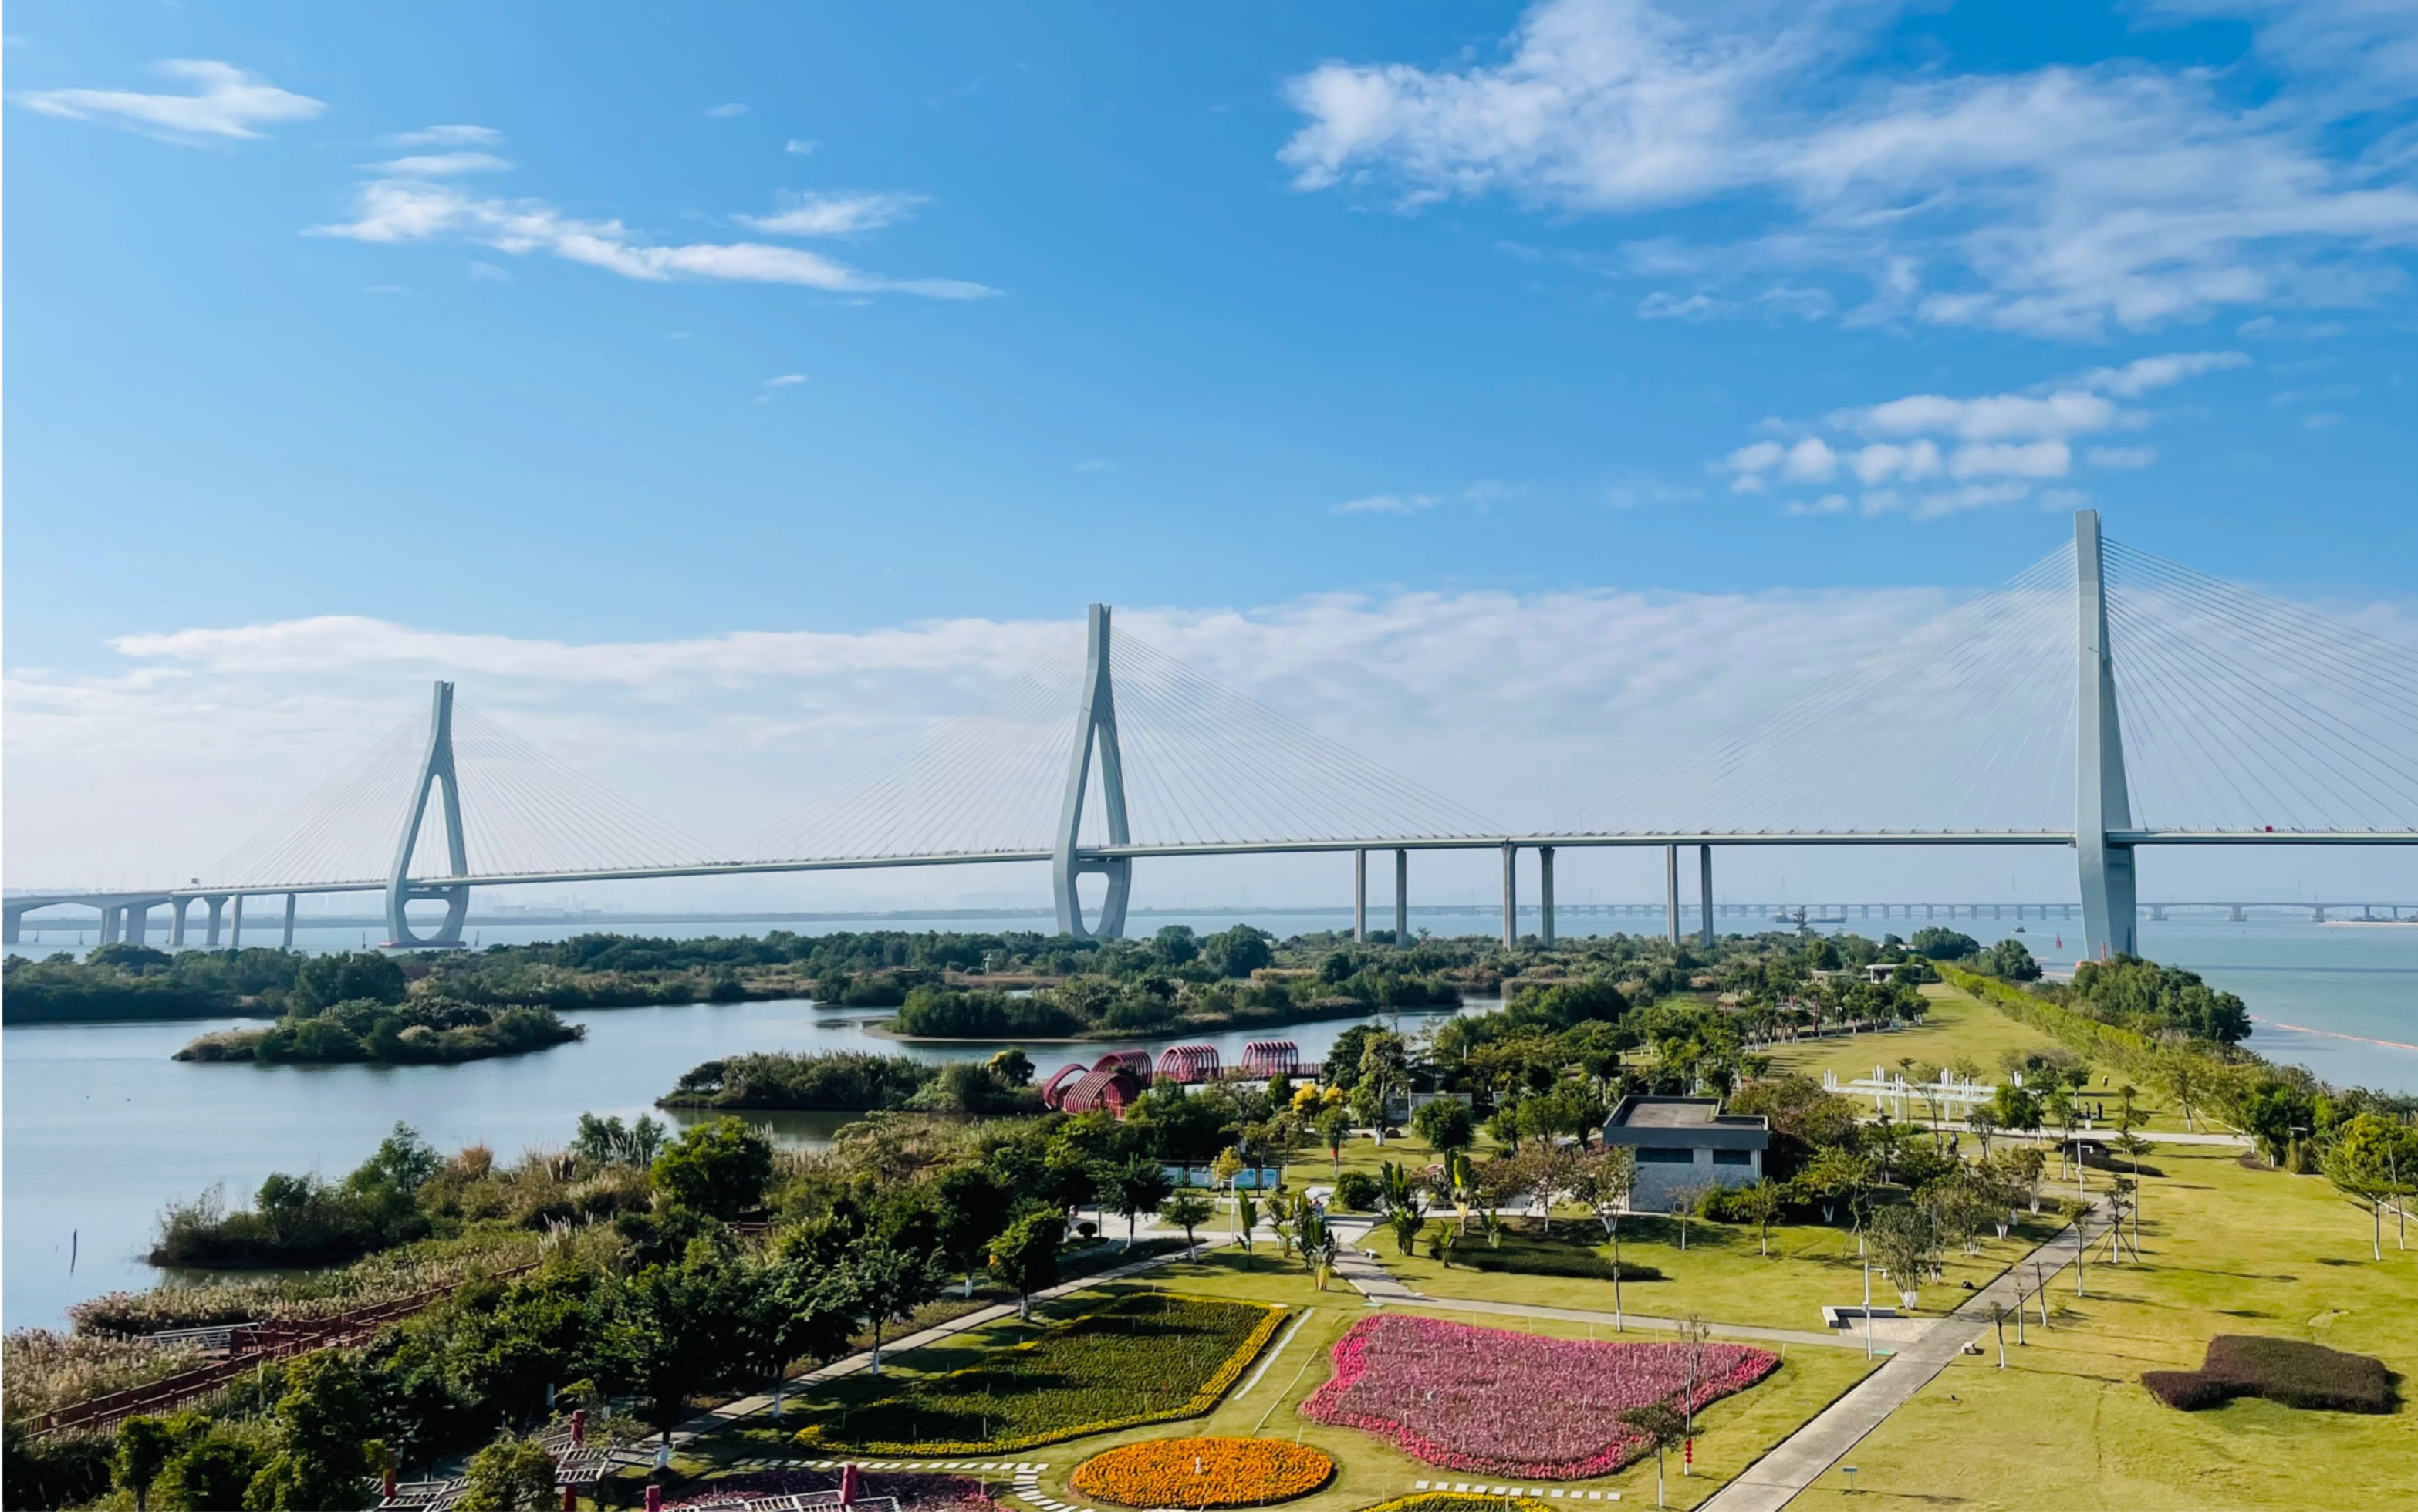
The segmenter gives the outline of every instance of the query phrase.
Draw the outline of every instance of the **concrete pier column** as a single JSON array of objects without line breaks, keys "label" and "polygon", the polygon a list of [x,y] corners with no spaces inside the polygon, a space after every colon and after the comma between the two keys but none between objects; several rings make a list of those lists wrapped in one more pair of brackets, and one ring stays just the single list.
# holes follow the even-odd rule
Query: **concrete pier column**
[{"label": "concrete pier column", "polygon": [[1517,847],[1507,842],[1503,846],[1502,942],[1506,949],[1515,949],[1518,942],[1517,921],[1516,862]]},{"label": "concrete pier column", "polygon": [[1666,935],[1669,943],[1675,947],[1679,943],[1681,931],[1679,905],[1677,847],[1674,844],[1665,847],[1666,856]]},{"label": "concrete pier column", "polygon": [[188,912],[191,899],[188,898],[175,898],[169,902],[171,912],[169,942],[172,948],[181,948],[185,943]]},{"label": "concrete pier column", "polygon": [[1713,946],[1715,938],[1712,848],[1707,845],[1700,847],[1700,895],[1702,906],[1701,945],[1708,950]]},{"label": "concrete pier column", "polygon": [[1367,937],[1368,852],[1364,848],[1354,850],[1354,888],[1353,938],[1355,942],[1365,943]]},{"label": "concrete pier column", "polygon": [[1395,856],[1395,942],[1398,949],[1407,947],[1409,940],[1407,914],[1407,849],[1396,849]]},{"label": "concrete pier column", "polygon": [[283,924],[283,929],[281,948],[289,951],[293,949],[298,894],[289,893],[286,896]]},{"label": "concrete pier column", "polygon": [[14,945],[21,942],[22,918],[26,909],[20,908],[8,908],[0,911],[0,943]]},{"label": "concrete pier column", "polygon": [[147,942],[148,915],[152,905],[146,902],[127,904],[122,937],[128,943],[144,944]]},{"label": "concrete pier column", "polygon": [[118,942],[124,919],[124,909],[117,906],[105,906],[100,910],[99,925],[96,943],[104,945]]},{"label": "concrete pier column", "polygon": [[1540,941],[1547,948],[1553,947],[1555,941],[1555,913],[1553,859],[1555,850],[1551,847],[1541,847],[1538,850],[1540,873]]},{"label": "concrete pier column", "polygon": [[233,897],[229,949],[240,949],[244,909],[244,895],[237,893]]},{"label": "concrete pier column", "polygon": [[222,942],[222,917],[226,899],[222,894],[207,897],[207,914],[206,936],[206,946],[211,949],[218,949]]}]

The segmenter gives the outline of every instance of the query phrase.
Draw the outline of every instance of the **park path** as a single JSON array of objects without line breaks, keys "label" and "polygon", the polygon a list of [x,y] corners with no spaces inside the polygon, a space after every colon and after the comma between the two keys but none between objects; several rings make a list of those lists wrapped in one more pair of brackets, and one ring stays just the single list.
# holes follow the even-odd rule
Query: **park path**
[{"label": "park path", "polygon": [[[2055,1276],[2072,1262],[2081,1236],[2081,1226],[2070,1224],[1907,1345],[1902,1345],[1890,1360],[1701,1504],[1699,1512],[1778,1512],[1940,1373],[1971,1343],[1990,1329],[1993,1306],[2013,1308],[2020,1294],[2018,1277],[2029,1282],[2037,1260],[2041,1276]],[[2100,1216],[2104,1204],[2089,1216]]]}]

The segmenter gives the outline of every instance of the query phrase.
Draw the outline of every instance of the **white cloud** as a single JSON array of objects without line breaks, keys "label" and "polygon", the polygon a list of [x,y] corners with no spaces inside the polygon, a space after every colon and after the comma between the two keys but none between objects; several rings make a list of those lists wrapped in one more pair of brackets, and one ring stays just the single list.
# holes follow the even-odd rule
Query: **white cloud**
[{"label": "white cloud", "polygon": [[506,269],[497,265],[473,258],[467,265],[468,276],[474,281],[486,282],[508,283],[513,281],[511,273]]},{"label": "white cloud", "polygon": [[1849,507],[1849,502],[1844,494],[1827,494],[1810,503],[1800,499],[1791,500],[1786,507],[1786,512],[1793,515],[1826,514],[1845,512]]},{"label": "white cloud", "polygon": [[503,133],[494,129],[478,125],[456,124],[433,126],[417,130],[393,134],[385,139],[389,144],[400,146],[482,146],[497,145],[503,140]]},{"label": "white cloud", "polygon": [[2149,466],[2156,461],[2158,452],[2155,447],[2092,447],[2085,453],[2090,466],[2103,468],[2135,468]]},{"label": "white cloud", "polygon": [[1838,466],[1838,454],[1820,438],[1808,437],[1789,448],[1783,467],[1783,477],[1791,482],[1822,482],[1829,480]]},{"label": "white cloud", "polygon": [[790,139],[785,144],[784,152],[793,155],[810,155],[819,146],[819,142],[810,139]]},{"label": "white cloud", "polygon": [[871,192],[830,195],[806,194],[774,215],[737,218],[758,231],[795,237],[830,237],[879,229],[910,217],[919,206],[927,203],[927,196],[899,192]]},{"label": "white cloud", "polygon": [[[2389,253],[2418,242],[2418,198],[2402,163],[2349,159],[2328,138],[2361,104],[2288,82],[2273,98],[2244,105],[2213,70],[2127,61],[1993,75],[1869,61],[1888,41],[1889,7],[1659,6],[1643,0],[1543,0],[1523,14],[1501,61],[1448,65],[1326,63],[1289,82],[1285,96],[1306,120],[1279,154],[1303,191],[1374,187],[1402,206],[1500,193],[1545,212],[1629,218],[1669,207],[1720,203],[1758,226],[1734,247],[1677,252],[1676,261],[1744,274],[1778,266],[1870,281],[1871,296],[1853,319],[1917,319],[2071,338],[2184,322],[2246,304],[2370,302],[2395,277]],[[2266,39],[2284,34],[2308,8],[2259,8]]]},{"label": "white cloud", "polygon": [[2102,395],[2069,389],[2041,397],[2009,394],[1960,400],[1934,394],[1909,396],[1862,410],[1836,412],[1830,419],[1833,425],[1867,435],[1896,436],[1941,433],[1966,441],[1985,442],[2025,437],[2059,436],[2115,428],[2128,420],[2116,405]]},{"label": "white cloud", "polygon": [[1726,313],[1732,306],[1699,292],[1683,298],[1666,292],[1658,291],[1647,295],[1638,307],[1637,313],[1641,318],[1653,319],[1699,317]]},{"label": "white cloud", "polygon": [[1763,441],[1750,444],[1732,451],[1720,466],[1735,474],[1732,485],[1733,493],[1748,494],[1764,492],[1768,485],[1763,475],[1783,463],[1788,450],[1777,441]]},{"label": "white cloud", "polygon": [[1441,496],[1380,494],[1346,501],[1331,506],[1330,512],[1339,515],[1367,513],[1410,514],[1429,509],[1441,502]]},{"label": "white cloud", "polygon": [[2071,448],[2061,439],[2047,439],[2029,443],[1998,443],[1969,445],[1958,448],[1949,458],[1948,473],[1958,480],[1996,476],[2031,478],[2063,477],[2071,468]]},{"label": "white cloud", "polygon": [[2031,496],[2029,484],[2009,481],[1997,483],[1967,483],[1954,490],[1924,495],[1911,512],[1916,520],[1924,520],[1969,510],[2020,502]]},{"label": "white cloud", "polygon": [[513,165],[501,158],[486,152],[466,150],[436,154],[409,156],[369,165],[375,171],[393,176],[411,177],[441,177],[475,173],[509,170]]},{"label": "white cloud", "polygon": [[734,118],[750,114],[751,107],[743,103],[736,102],[727,102],[705,109],[704,114],[710,117],[720,118]]},{"label": "white cloud", "polygon": [[253,74],[222,62],[204,60],[167,60],[155,65],[155,71],[196,85],[194,94],[148,94],[118,90],[66,89],[27,92],[17,97],[23,105],[44,114],[71,118],[107,120],[176,141],[190,142],[207,138],[251,139],[262,136],[258,127],[314,119],[326,110],[325,102],[276,87]]},{"label": "white cloud", "polygon": [[2083,386],[2129,399],[2205,373],[2250,366],[2251,359],[2244,353],[2230,351],[2205,351],[2173,354],[2138,359],[2116,369],[2097,368],[2085,375]]},{"label": "white cloud", "polygon": [[793,386],[809,381],[806,374],[793,373],[779,375],[763,380],[762,388],[781,388]]},{"label": "white cloud", "polygon": [[403,178],[381,178],[360,186],[355,221],[313,228],[314,234],[377,243],[421,242],[456,237],[517,256],[540,252],[637,280],[657,282],[677,279],[779,283],[846,293],[900,292],[950,299],[983,298],[997,292],[980,284],[956,280],[883,278],[805,251],[758,243],[648,244],[618,221],[578,221],[539,201],[476,197],[451,184]]},{"label": "white cloud", "polygon": [[1944,466],[1938,447],[1930,439],[1921,439],[1904,446],[1888,443],[1872,443],[1848,455],[1848,464],[1860,481],[1869,486],[1896,479],[1914,481],[1939,475]]}]

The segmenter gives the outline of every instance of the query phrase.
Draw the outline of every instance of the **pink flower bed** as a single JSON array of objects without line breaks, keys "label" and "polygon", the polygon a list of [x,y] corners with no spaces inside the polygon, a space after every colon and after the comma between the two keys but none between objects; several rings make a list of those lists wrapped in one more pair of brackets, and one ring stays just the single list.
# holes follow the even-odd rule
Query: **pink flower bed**
[{"label": "pink flower bed", "polygon": [[[1318,1422],[1353,1427],[1389,1436],[1407,1453],[1430,1463],[1477,1473],[1541,1479],[1578,1479],[1612,1473],[1649,1450],[1649,1442],[1619,1421],[1620,1413],[1661,1401],[1680,1410],[1688,1386],[1691,1349],[1680,1342],[1593,1342],[1553,1338],[1407,1316],[1380,1315],[1358,1321],[1334,1347],[1335,1376],[1304,1403],[1302,1412]],[[1781,1363],[1771,1352],[1735,1344],[1708,1343],[1701,1348],[1693,1409],[1755,1383]]]}]

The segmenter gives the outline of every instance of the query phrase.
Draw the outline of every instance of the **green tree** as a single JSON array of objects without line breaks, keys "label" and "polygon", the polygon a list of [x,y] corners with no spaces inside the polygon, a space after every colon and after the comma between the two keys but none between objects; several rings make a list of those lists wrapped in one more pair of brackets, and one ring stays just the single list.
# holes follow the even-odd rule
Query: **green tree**
[{"label": "green tree", "polygon": [[1422,1187],[1402,1165],[1385,1161],[1380,1169],[1381,1199],[1387,1225],[1397,1239],[1399,1251],[1405,1256],[1412,1254],[1416,1238],[1424,1223],[1426,1206]]},{"label": "green tree", "polygon": [[2024,942],[2012,937],[2008,937],[1991,945],[1981,954],[1979,964],[1986,973],[2010,981],[2037,981],[2042,974],[2040,967]]},{"label": "green tree", "polygon": [[992,1077],[1001,1087],[1020,1088],[1031,1084],[1035,1074],[1035,1065],[1022,1049],[1009,1048],[993,1055],[986,1063]]},{"label": "green tree", "polygon": [[147,1512],[147,1500],[151,1488],[180,1446],[178,1436],[168,1423],[155,1416],[136,1414],[119,1425],[112,1468],[114,1485],[131,1493],[138,1512]]},{"label": "green tree", "polygon": [[1875,1214],[1870,1226],[1869,1242],[1872,1261],[1890,1277],[1905,1306],[1914,1307],[1923,1280],[1938,1251],[1937,1231],[1929,1217],[1912,1205],[1887,1206]]},{"label": "green tree", "polygon": [[1768,1258],[1768,1229],[1783,1211],[1787,1194],[1784,1185],[1766,1178],[1734,1190],[1730,1199],[1735,1212],[1758,1226],[1761,1255]]},{"label": "green tree", "polygon": [[305,1016],[343,1002],[364,999],[392,1005],[404,1001],[408,986],[399,962],[377,952],[341,952],[305,959],[297,970],[293,990],[293,1004]]},{"label": "green tree", "polygon": [[851,1246],[845,1263],[859,1303],[871,1324],[874,1337],[869,1373],[880,1374],[881,1348],[886,1326],[893,1321],[904,1322],[938,1294],[941,1281],[930,1257],[868,1238]]},{"label": "green tree", "polygon": [[1422,1105],[1413,1118],[1414,1129],[1438,1155],[1447,1160],[1454,1153],[1470,1148],[1476,1141],[1475,1121],[1468,1107],[1454,1099],[1440,1098]]},{"label": "green tree", "polygon": [[246,1495],[262,1470],[263,1455],[253,1443],[222,1432],[207,1432],[188,1443],[164,1467],[155,1488],[168,1504],[193,1512],[239,1512],[246,1504]]},{"label": "green tree", "polygon": [[1341,1107],[1326,1108],[1318,1115],[1315,1127],[1321,1143],[1329,1150],[1333,1175],[1339,1180],[1339,1163],[1341,1147],[1348,1141],[1353,1124],[1349,1112]]},{"label": "green tree", "polygon": [[1137,1154],[1110,1168],[1107,1196],[1110,1208],[1128,1223],[1127,1249],[1133,1245],[1138,1218],[1142,1213],[1155,1212],[1173,1188],[1161,1164],[1151,1156]]},{"label": "green tree", "polygon": [[655,1160],[652,1170],[653,1185],[674,1202],[708,1215],[727,1220],[758,1205],[772,1176],[773,1153],[770,1141],[735,1117],[723,1117],[689,1129]]},{"label": "green tree", "polygon": [[1972,937],[1944,926],[1928,925],[1916,931],[1906,946],[1910,953],[1936,960],[1958,960],[1976,955],[1982,948]]},{"label": "green tree", "polygon": [[734,1265],[701,1241],[677,1265],[650,1264],[614,1290],[594,1348],[617,1381],[645,1399],[647,1420],[665,1436],[686,1415],[688,1399],[730,1370],[745,1352],[740,1330],[743,1297],[732,1284]]},{"label": "green tree", "polygon": [[1366,1105],[1376,1141],[1382,1147],[1393,1098],[1408,1085],[1408,1046],[1400,1034],[1380,1031],[1370,1033],[1363,1043],[1359,1070],[1359,1081],[1354,1092],[1355,1106]]},{"label": "green tree", "polygon": [[1274,958],[1270,935],[1248,924],[1238,924],[1226,930],[1203,937],[1200,942],[1200,957],[1222,978],[1245,978],[1271,964]]},{"label": "green tree", "polygon": [[2370,1208],[2374,1223],[2372,1245],[2374,1258],[2381,1260],[2381,1214],[2395,1198],[2407,1198],[2418,1184],[2418,1131],[2370,1112],[2355,1116],[2337,1132],[2320,1165],[2324,1174],[2338,1190]]},{"label": "green tree", "polygon": [[2022,1132],[2037,1132],[2043,1125],[2043,1110],[2040,1097],[2031,1091],[2008,1080],[1999,1084],[1995,1090],[1990,1107],[1998,1126],[2004,1129]]},{"label": "green tree", "polygon": [[557,1504],[554,1459],[541,1443],[507,1433],[471,1457],[466,1473],[467,1484],[462,1498],[453,1504],[458,1512],[551,1512]]},{"label": "green tree", "polygon": [[930,1184],[939,1217],[939,1238],[942,1252],[964,1272],[964,1295],[972,1297],[974,1285],[973,1271],[987,1255],[989,1244],[1006,1227],[1012,1203],[1011,1194],[996,1184],[983,1167],[960,1166],[947,1169]]},{"label": "green tree", "polygon": [[1212,1216],[1214,1208],[1208,1196],[1195,1188],[1186,1185],[1177,1188],[1159,1204],[1158,1213],[1162,1221],[1181,1227],[1186,1234],[1188,1256],[1198,1256],[1194,1230]]},{"label": "green tree", "polygon": [[1620,1421],[1650,1443],[1657,1456],[1657,1507],[1665,1506],[1664,1455],[1668,1448],[1682,1443],[1687,1436],[1687,1424],[1681,1413],[1665,1402],[1657,1402],[1625,1411],[1619,1414]]},{"label": "green tree", "polygon": [[991,1263],[1018,1293],[1018,1319],[1029,1319],[1031,1294],[1058,1283],[1058,1258],[1065,1228],[1064,1211],[1034,1208],[1018,1214],[990,1245]]},{"label": "green tree", "polygon": [[1237,1192],[1236,1197],[1237,1225],[1246,1255],[1245,1264],[1247,1268],[1252,1259],[1256,1229],[1261,1215],[1261,1205],[1250,1192]]},{"label": "green tree", "polygon": [[274,1407],[279,1446],[247,1489],[243,1503],[249,1512],[337,1512],[372,1505],[375,1499],[367,1483],[374,1470],[366,1445],[372,1436],[374,1407],[360,1361],[344,1352],[329,1351],[300,1357],[286,1366],[284,1389]]}]

